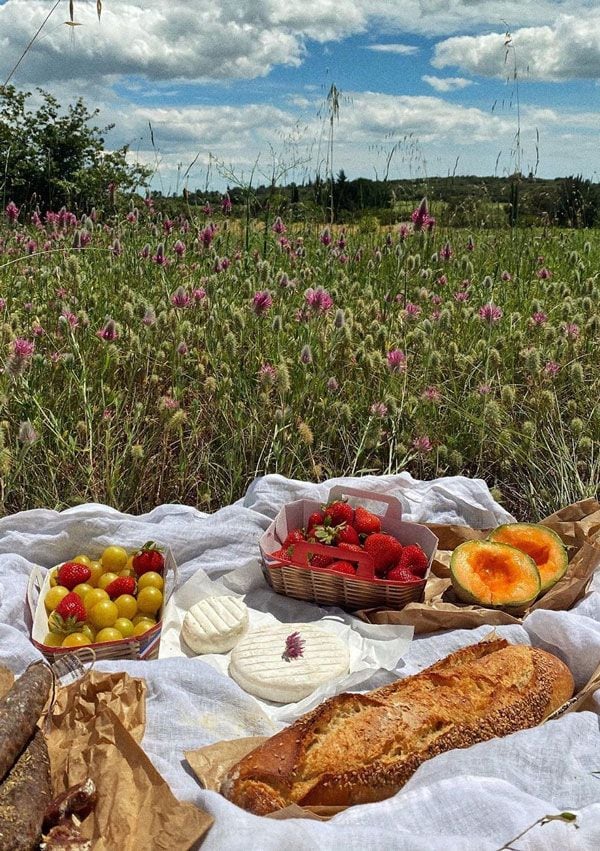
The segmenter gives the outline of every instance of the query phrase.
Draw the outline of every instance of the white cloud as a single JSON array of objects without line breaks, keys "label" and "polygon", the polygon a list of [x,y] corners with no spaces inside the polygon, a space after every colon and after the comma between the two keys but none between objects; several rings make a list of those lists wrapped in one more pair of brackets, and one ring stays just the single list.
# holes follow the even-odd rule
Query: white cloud
[{"label": "white cloud", "polygon": [[428,75],[423,75],[422,80],[439,92],[442,93],[460,90],[472,85],[473,81],[462,77],[448,77],[444,78]]},{"label": "white cloud", "polygon": [[417,46],[398,43],[383,43],[379,44],[372,44],[367,46],[367,49],[376,52],[389,53],[403,55],[412,55],[418,52],[419,48]]},{"label": "white cloud", "polygon": [[432,64],[437,68],[452,66],[471,73],[489,77],[507,77],[516,71],[521,81],[532,80],[556,81],[587,78],[600,79],[600,10],[596,9],[585,16],[560,15],[552,25],[515,29],[510,44],[506,44],[505,34],[501,32],[475,36],[460,36],[447,39],[436,45]]}]

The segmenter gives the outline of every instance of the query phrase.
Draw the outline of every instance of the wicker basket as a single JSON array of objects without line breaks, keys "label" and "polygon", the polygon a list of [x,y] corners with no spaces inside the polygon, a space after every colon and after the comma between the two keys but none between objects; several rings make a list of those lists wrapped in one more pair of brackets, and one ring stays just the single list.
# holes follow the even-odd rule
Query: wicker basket
[{"label": "wicker basket", "polygon": [[[430,530],[420,524],[403,521],[401,503],[391,495],[337,486],[330,491],[328,501],[345,496],[353,497],[352,502],[359,504],[374,502],[387,507],[387,511],[381,516],[382,530],[393,535],[404,545],[418,543],[426,553],[429,563],[425,578],[418,582],[404,583],[375,578],[372,558],[366,553],[357,553],[320,544],[298,543],[293,554],[303,564],[291,564],[272,557],[272,553],[279,549],[289,530],[305,526],[309,515],[320,508],[320,503],[310,500],[300,500],[285,506],[264,534],[260,542],[263,571],[266,580],[277,593],[326,606],[336,606],[352,611],[365,608],[384,607],[390,609],[400,609],[409,603],[422,601],[428,574],[437,545],[437,539]],[[355,563],[357,567],[356,576],[350,576],[325,568],[312,567],[308,561],[310,553],[320,553]]]}]

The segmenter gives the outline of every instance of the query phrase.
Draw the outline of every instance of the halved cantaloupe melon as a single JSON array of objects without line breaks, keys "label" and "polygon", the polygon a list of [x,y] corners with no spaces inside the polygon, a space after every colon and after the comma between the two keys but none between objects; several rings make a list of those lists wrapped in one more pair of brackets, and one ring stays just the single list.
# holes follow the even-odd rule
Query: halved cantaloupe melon
[{"label": "halved cantaloupe melon", "polygon": [[533,601],[540,592],[541,584],[540,575],[535,562],[530,556],[518,549],[509,545],[485,540],[472,540],[463,543],[454,550],[450,563],[451,581],[456,595],[461,601],[492,607],[524,607]]},{"label": "halved cantaloupe melon", "polygon": [[542,525],[521,523],[501,525],[489,535],[488,540],[513,546],[524,552],[534,560],[540,573],[541,581],[541,593],[545,593],[550,588],[564,575],[568,566],[568,555],[565,547],[557,534],[552,530]]}]

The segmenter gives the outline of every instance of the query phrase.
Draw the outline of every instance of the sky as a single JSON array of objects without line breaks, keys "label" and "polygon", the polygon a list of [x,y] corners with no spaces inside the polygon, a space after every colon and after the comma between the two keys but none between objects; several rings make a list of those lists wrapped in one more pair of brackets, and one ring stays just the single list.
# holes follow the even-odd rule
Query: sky
[{"label": "sky", "polygon": [[[82,96],[90,109],[99,108],[98,123],[116,124],[106,138],[108,148],[129,145],[131,157],[153,168],[152,186],[166,193],[247,183],[296,182],[343,169],[347,176],[396,179],[450,175],[507,175],[517,170],[549,178],[574,174],[600,181],[600,0],[276,0],[103,0],[99,21],[96,0],[74,0],[74,26],[69,26],[69,2],[60,1],[10,81],[20,89],[50,91],[65,105]],[[0,0],[0,85],[4,81],[53,6],[55,0]],[[335,108],[328,93],[338,92]]]}]

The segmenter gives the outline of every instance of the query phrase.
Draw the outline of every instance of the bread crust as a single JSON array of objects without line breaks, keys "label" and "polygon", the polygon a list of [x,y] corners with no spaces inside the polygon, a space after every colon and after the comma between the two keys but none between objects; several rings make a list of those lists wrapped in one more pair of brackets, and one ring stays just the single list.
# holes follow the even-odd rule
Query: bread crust
[{"label": "bread crust", "polygon": [[230,771],[220,790],[229,800],[256,814],[264,815],[292,803],[309,806],[345,806],[382,800],[396,793],[423,762],[440,753],[536,726],[573,695],[574,683],[570,671],[556,656],[525,645],[511,645],[499,638],[463,648],[416,675],[395,682],[366,694],[342,694],[331,698],[252,751]]}]

